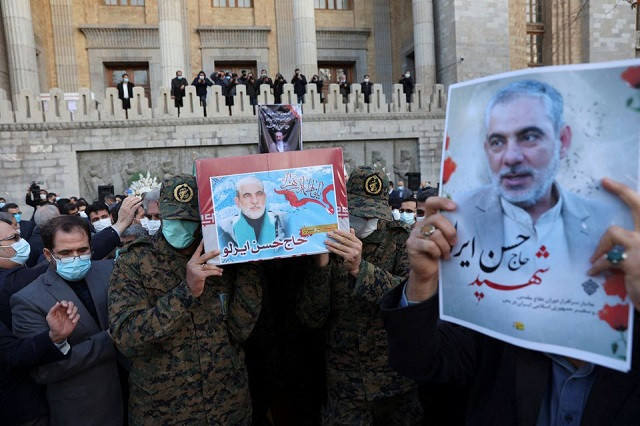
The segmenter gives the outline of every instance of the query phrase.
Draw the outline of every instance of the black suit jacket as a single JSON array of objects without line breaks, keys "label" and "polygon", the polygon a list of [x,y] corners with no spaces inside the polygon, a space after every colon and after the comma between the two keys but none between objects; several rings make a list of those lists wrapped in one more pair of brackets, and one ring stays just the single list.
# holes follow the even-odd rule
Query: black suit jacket
[{"label": "black suit jacket", "polygon": [[[125,109],[129,109],[130,107],[130,99],[132,98],[133,94],[133,88],[135,87],[133,83],[129,82],[127,83],[121,82],[117,84],[118,95],[119,99],[121,99],[123,103],[123,108]],[[124,98],[125,85],[128,87],[128,98]]]},{"label": "black suit jacket", "polygon": [[[381,303],[382,312],[388,337],[390,365],[402,374],[415,380],[468,384],[470,388],[469,400],[466,408],[466,423],[472,425],[535,425],[543,398],[548,390],[551,372],[551,359],[543,353],[520,348],[489,337],[466,328],[438,320],[439,309],[437,295],[413,307],[397,308],[403,287],[401,284],[384,297]],[[581,425],[636,425],[640,423],[640,349],[636,343],[632,355],[632,370],[626,374],[602,367],[598,367],[596,378],[586,403]],[[634,323],[634,339],[637,344],[640,336],[640,319],[636,311]]]},{"label": "black suit jacket", "polygon": [[25,265],[29,267],[33,267],[37,264],[39,259],[43,252],[44,245],[39,227],[35,226],[29,239],[28,240],[30,247],[30,253]]},{"label": "black suit jacket", "polygon": [[177,99],[180,98],[180,99],[184,97],[185,95],[185,88],[188,84],[188,82],[185,78],[179,79],[176,77],[171,80],[171,96],[173,96]]},{"label": "black suit jacket", "polygon": [[[10,299],[12,295],[23,288],[48,269],[49,263],[45,262],[33,268],[20,266],[7,271],[0,272],[0,351],[2,360],[0,370],[0,425],[20,425],[26,422],[49,414],[45,393],[45,387],[35,383],[30,374],[29,369],[39,364],[53,361],[63,356],[60,352],[51,342],[45,333],[24,341],[17,340],[11,333],[11,316]],[[52,346],[55,351],[51,352]]]},{"label": "black suit jacket", "polygon": [[20,232],[21,238],[22,238],[28,241],[30,238],[32,234],[35,227],[35,223],[33,221],[29,221],[21,220],[19,223],[20,228]]}]

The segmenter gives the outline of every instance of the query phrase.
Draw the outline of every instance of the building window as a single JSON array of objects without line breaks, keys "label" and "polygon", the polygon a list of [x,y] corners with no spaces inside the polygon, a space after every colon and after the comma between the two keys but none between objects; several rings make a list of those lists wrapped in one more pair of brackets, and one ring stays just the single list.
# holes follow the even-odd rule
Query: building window
[{"label": "building window", "polygon": [[528,61],[528,65],[532,67],[544,65],[545,61],[543,53],[543,42],[545,30],[544,19],[543,0],[527,0],[526,7],[526,18]]},{"label": "building window", "polygon": [[252,1],[250,0],[213,0],[213,6],[216,7],[228,7],[247,8],[251,8],[252,6]]},{"label": "building window", "polygon": [[122,6],[143,6],[145,5],[144,0],[105,0],[105,4],[107,5]]},{"label": "building window", "polygon": [[314,0],[315,8],[318,9],[323,9],[344,10],[352,10],[352,0]]},{"label": "building window", "polygon": [[543,17],[542,0],[527,0],[527,10],[526,14],[527,16],[527,23],[543,23]]}]

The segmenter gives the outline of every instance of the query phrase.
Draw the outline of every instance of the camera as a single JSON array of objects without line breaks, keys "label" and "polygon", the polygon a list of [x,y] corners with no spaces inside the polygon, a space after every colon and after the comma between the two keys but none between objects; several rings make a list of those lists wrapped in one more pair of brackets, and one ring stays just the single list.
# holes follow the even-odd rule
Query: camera
[{"label": "camera", "polygon": [[36,203],[40,203],[39,194],[41,189],[39,185],[34,181],[32,181],[29,188],[32,198]]}]

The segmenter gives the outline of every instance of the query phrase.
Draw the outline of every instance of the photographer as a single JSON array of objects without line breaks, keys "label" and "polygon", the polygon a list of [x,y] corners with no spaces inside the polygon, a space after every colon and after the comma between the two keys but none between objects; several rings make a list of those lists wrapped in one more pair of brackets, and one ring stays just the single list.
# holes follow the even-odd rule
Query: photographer
[{"label": "photographer", "polygon": [[47,203],[47,190],[41,189],[39,185],[34,181],[32,181],[27,191],[25,199],[25,203],[35,209],[42,204]]},{"label": "photographer", "polygon": [[274,92],[274,100],[275,104],[281,104],[282,102],[282,96],[284,88],[283,87],[287,82],[284,78],[280,73],[277,73],[273,88]]}]

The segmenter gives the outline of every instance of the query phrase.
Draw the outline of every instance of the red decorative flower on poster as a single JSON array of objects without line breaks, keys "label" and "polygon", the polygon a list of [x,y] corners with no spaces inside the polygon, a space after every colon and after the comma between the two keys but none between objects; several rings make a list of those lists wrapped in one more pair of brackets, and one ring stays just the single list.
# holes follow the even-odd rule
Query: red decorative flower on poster
[{"label": "red decorative flower on poster", "polygon": [[603,286],[605,293],[610,296],[618,296],[623,302],[626,298],[627,294],[625,283],[624,274],[620,271],[615,271],[606,277],[605,282]]},{"label": "red decorative flower on poster", "polygon": [[451,157],[447,157],[444,162],[443,171],[443,184],[446,184],[456,169],[457,165],[456,164]]},{"label": "red decorative flower on poster", "polygon": [[[636,89],[640,89],[640,66],[631,66],[624,71],[621,75],[621,78],[628,83],[631,87]],[[640,112],[640,92],[628,98],[627,97],[626,106],[635,111]]]},{"label": "red decorative flower on poster", "polygon": [[621,355],[617,355],[620,359],[625,359],[626,348],[627,342],[625,333],[628,328],[629,308],[630,310],[629,304],[619,304],[612,306],[607,304],[597,313],[600,319],[607,322],[612,329],[620,332],[621,337],[615,341],[611,343],[611,349],[613,354],[617,354],[621,344],[624,345],[624,349],[620,351]]}]

